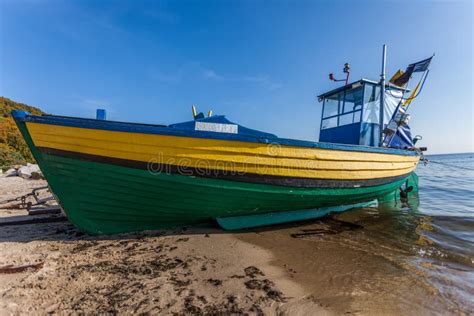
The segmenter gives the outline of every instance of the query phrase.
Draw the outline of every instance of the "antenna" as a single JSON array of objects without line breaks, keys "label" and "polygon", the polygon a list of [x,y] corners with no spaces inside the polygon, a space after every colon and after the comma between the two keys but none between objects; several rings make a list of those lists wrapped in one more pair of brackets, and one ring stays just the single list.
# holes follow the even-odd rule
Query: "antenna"
[{"label": "antenna", "polygon": [[346,63],[344,64],[343,73],[347,74],[345,79],[337,79],[335,78],[333,73],[330,73],[329,76],[329,80],[337,82],[345,81],[346,86],[348,83],[349,78],[350,74],[350,67],[349,63]]},{"label": "antenna", "polygon": [[345,63],[343,70],[344,73],[346,73],[346,78],[345,83],[347,86],[349,77],[350,73],[350,68],[349,63]]},{"label": "antenna", "polygon": [[385,86],[386,54],[386,49],[387,47],[384,43],[383,47],[382,62],[382,66],[380,78],[380,82],[381,90],[380,99],[379,128],[380,129],[379,146],[380,148],[383,144],[383,132],[384,128],[383,124],[384,120],[384,106]]}]

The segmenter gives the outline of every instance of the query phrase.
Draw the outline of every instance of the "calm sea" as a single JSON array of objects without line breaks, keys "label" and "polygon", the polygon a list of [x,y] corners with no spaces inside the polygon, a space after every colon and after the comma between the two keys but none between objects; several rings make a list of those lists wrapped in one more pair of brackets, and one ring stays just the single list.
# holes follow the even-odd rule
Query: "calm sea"
[{"label": "calm sea", "polygon": [[451,310],[456,310],[468,313],[474,313],[474,153],[465,154],[431,155],[425,157],[430,161],[426,166],[420,162],[416,172],[419,178],[419,187],[418,194],[412,194],[405,203],[400,203],[398,198],[379,206],[384,210],[379,214],[387,220],[387,225],[383,225],[386,230],[386,243],[395,243],[396,248],[403,249],[404,258],[418,273],[422,272],[428,284],[436,290],[436,295],[441,297]]},{"label": "calm sea", "polygon": [[474,152],[465,154],[433,155],[426,157],[431,161],[426,167],[422,164],[416,169],[419,176],[419,198],[420,202],[416,212],[429,223],[428,229],[419,233],[425,236],[431,245],[424,254],[420,249],[420,261],[427,261],[433,264],[429,265],[433,276],[432,281],[440,290],[442,295],[474,313]]}]

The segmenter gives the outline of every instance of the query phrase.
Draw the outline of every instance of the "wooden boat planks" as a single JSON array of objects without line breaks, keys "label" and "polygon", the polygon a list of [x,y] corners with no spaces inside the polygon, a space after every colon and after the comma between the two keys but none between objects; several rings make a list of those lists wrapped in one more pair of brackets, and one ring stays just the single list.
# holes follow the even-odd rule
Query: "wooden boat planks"
[{"label": "wooden boat planks", "polygon": [[[52,217],[28,219],[26,219],[7,221],[0,222],[0,226],[9,226],[20,225],[33,224],[48,223],[57,222],[68,221],[67,217],[63,216],[58,216],[60,217]],[[23,219],[23,217],[27,218],[27,216],[21,216]]]},{"label": "wooden boat planks", "polygon": [[54,214],[60,214],[61,212],[61,207],[58,205],[52,205],[54,206],[38,207],[33,207],[28,209],[28,214],[31,215],[35,215]]}]

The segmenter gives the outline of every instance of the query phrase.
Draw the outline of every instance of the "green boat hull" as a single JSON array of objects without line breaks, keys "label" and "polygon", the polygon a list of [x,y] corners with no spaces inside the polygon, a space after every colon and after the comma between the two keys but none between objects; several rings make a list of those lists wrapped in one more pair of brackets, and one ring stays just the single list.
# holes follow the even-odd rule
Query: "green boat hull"
[{"label": "green boat hull", "polygon": [[403,181],[381,186],[361,188],[339,189],[291,189],[280,187],[202,178],[196,178],[171,174],[153,174],[147,171],[52,156],[42,156],[49,183],[71,221],[81,229],[92,234],[109,234],[132,231],[170,228],[198,224],[220,217],[228,217],[273,212],[316,208],[355,203],[374,199],[397,189]]},{"label": "green boat hull", "polygon": [[[71,222],[84,231],[90,234],[111,234],[134,231],[174,228],[208,222],[219,218],[243,216],[259,214],[305,210],[366,202],[379,198],[397,189],[401,186],[405,179],[378,186],[351,188],[292,188],[280,186],[250,183],[209,178],[193,177],[176,174],[158,173],[110,164],[74,159],[41,153],[34,146],[24,124],[20,121],[18,125],[31,149],[52,189]],[[288,220],[296,217],[289,215]]]}]

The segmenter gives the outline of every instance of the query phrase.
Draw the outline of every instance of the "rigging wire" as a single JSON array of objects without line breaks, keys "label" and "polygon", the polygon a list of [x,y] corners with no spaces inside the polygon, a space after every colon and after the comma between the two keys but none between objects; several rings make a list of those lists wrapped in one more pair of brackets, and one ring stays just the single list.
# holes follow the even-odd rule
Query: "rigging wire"
[{"label": "rigging wire", "polygon": [[463,170],[474,171],[474,168],[465,167],[452,164],[436,161],[428,160],[428,163],[433,163],[443,165],[454,168],[462,169]]}]

